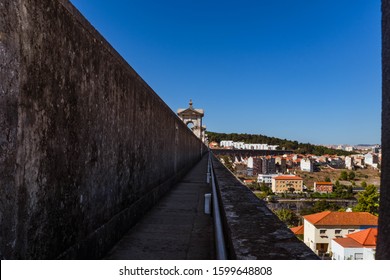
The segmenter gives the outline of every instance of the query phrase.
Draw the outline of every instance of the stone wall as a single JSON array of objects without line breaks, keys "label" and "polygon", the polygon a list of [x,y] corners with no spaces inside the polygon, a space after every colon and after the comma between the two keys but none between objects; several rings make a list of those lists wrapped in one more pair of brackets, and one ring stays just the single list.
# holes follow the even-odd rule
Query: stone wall
[{"label": "stone wall", "polygon": [[387,0],[383,0],[382,3],[382,159],[381,166],[382,170],[381,177],[381,193],[380,200],[379,223],[379,227],[376,256],[377,259],[390,259],[390,210],[389,212],[390,204],[390,2]]},{"label": "stone wall", "polygon": [[268,209],[264,201],[259,199],[213,156],[213,163],[217,188],[220,200],[221,213],[224,226],[224,232],[230,259],[238,259],[267,260],[271,259],[292,260],[315,260],[319,258],[304,243],[297,239],[284,223],[279,220],[277,216]]},{"label": "stone wall", "polygon": [[99,258],[108,249],[155,203],[184,172],[200,159],[203,145],[158,96],[78,12],[67,0],[13,0],[0,3],[0,221],[0,259],[12,259]]}]

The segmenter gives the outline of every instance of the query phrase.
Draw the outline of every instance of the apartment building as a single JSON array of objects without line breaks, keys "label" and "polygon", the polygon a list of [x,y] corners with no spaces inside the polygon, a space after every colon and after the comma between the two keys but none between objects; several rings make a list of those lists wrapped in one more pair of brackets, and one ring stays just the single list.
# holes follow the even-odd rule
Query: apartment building
[{"label": "apartment building", "polygon": [[291,189],[294,189],[294,192],[302,192],[303,190],[303,180],[301,177],[293,175],[280,175],[282,176],[277,176],[273,178],[272,179],[272,191],[276,193],[279,193],[290,192]]}]

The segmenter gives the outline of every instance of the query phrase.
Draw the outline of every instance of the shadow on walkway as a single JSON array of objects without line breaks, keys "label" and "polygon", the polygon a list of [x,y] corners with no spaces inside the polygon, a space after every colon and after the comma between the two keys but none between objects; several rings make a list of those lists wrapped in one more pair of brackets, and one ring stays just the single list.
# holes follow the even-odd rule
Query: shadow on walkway
[{"label": "shadow on walkway", "polygon": [[104,259],[160,260],[167,259],[167,260],[198,259],[214,259],[213,221],[211,216],[204,214],[204,194],[212,192],[206,181],[207,163],[207,155],[205,155],[199,163],[177,184],[115,245]]}]

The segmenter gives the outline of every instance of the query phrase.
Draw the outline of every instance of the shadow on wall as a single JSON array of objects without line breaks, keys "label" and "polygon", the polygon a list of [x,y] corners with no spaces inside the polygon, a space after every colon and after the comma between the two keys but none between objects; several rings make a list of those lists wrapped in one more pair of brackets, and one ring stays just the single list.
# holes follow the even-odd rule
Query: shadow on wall
[{"label": "shadow on wall", "polygon": [[180,176],[201,158],[203,144],[69,2],[65,0],[43,0],[39,1],[5,1],[0,8],[0,28],[2,39],[0,45],[2,69],[0,75],[2,79],[0,101],[0,138],[2,149],[0,156],[0,193],[1,217],[0,255],[2,259],[53,259],[57,258],[92,259],[101,257],[169,188]]}]

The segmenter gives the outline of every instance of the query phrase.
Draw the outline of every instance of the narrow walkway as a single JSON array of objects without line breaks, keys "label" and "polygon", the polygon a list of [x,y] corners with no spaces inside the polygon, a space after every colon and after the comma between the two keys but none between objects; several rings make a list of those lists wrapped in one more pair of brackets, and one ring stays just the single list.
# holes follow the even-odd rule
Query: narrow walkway
[{"label": "narrow walkway", "polygon": [[204,156],[202,160],[176,185],[172,189],[169,193],[164,196],[159,203],[155,206],[118,242],[104,259],[125,259],[148,260],[202,259],[214,259],[213,221],[211,216],[204,214],[204,193],[211,193],[211,189],[206,182],[207,162],[207,156]]}]

